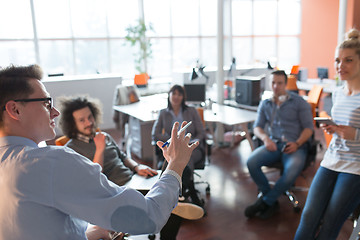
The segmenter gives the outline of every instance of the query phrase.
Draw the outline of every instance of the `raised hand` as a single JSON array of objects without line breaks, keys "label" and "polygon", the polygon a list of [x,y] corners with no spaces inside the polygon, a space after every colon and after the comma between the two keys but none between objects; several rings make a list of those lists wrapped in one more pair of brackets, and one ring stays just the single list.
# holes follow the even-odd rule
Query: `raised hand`
[{"label": "raised hand", "polygon": [[[177,133],[179,128],[179,123],[175,122],[172,129],[171,137],[171,141],[169,145],[162,147],[165,142],[159,141],[157,143],[158,147],[162,149],[164,158],[168,161],[168,169],[175,171],[181,176],[184,169],[188,162],[193,151],[200,143],[197,141],[191,144],[189,144],[191,137],[190,133],[186,134],[183,131],[178,137]],[[188,122],[184,121],[181,126],[185,126]]]}]

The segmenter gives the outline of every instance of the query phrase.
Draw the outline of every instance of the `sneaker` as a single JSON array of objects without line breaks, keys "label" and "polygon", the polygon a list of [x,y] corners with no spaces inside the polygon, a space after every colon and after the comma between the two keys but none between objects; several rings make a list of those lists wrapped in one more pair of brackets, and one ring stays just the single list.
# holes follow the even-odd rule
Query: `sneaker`
[{"label": "sneaker", "polygon": [[268,205],[262,200],[262,196],[261,198],[258,198],[256,202],[253,204],[249,206],[245,209],[245,216],[249,218],[251,218],[255,216],[256,214],[261,213],[267,209],[268,207]]},{"label": "sneaker", "polygon": [[177,206],[173,209],[172,213],[185,219],[192,220],[196,220],[202,218],[204,215],[204,209],[194,204],[182,202],[178,202]]},{"label": "sneaker", "polygon": [[273,205],[269,206],[268,206],[266,210],[260,213],[259,218],[263,219],[267,219],[271,217],[278,211],[279,207],[279,203],[277,200]]}]

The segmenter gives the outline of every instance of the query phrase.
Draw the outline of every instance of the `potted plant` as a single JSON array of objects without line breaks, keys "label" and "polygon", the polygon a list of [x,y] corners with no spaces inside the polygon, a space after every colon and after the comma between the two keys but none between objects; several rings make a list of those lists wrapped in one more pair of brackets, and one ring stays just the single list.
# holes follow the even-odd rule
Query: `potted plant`
[{"label": "potted plant", "polygon": [[129,42],[131,46],[137,46],[139,51],[134,54],[135,60],[135,67],[139,74],[136,74],[134,81],[136,85],[141,86],[146,86],[148,81],[149,77],[147,70],[147,60],[152,57],[152,52],[151,48],[152,44],[150,40],[146,35],[146,31],[154,31],[151,24],[146,25],[143,19],[138,19],[136,25],[132,25],[126,28],[127,35],[125,36],[125,40]]}]

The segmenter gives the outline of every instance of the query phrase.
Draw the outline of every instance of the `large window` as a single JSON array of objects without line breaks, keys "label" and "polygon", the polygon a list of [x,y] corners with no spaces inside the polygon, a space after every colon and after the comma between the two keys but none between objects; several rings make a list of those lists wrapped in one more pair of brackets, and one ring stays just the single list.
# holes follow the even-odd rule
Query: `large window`
[{"label": "large window", "polygon": [[[137,50],[125,43],[126,27],[136,22],[140,17],[144,17],[146,23],[152,23],[155,31],[149,33],[152,43],[153,56],[148,63],[148,73],[154,77],[170,76],[174,72],[194,67],[198,61],[208,68],[217,66],[217,0],[88,0],[12,0],[0,8],[0,66],[6,66],[10,64],[40,64],[48,75],[61,73],[65,75],[105,73],[117,73],[126,78],[131,78],[135,73],[134,54]],[[224,16],[230,16],[230,33],[231,41],[225,41],[225,56],[235,56],[238,65],[264,63],[268,61],[282,68],[289,68],[299,62],[300,16],[301,7],[300,0],[223,0],[231,4],[231,10],[225,10]],[[223,64],[230,65],[231,61],[230,57],[226,57]]]},{"label": "large window", "polygon": [[299,63],[300,59],[300,19],[301,4],[300,0],[232,0],[232,17],[233,53],[237,60],[237,64],[253,64],[258,62],[265,63],[268,61],[273,65],[283,69],[291,69],[291,66]]}]

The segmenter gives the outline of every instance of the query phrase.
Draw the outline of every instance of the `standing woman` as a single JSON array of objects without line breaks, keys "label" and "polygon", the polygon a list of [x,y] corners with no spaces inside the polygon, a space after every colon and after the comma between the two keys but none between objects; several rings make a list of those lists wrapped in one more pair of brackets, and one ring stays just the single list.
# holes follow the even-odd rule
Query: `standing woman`
[{"label": "standing woman", "polygon": [[185,121],[189,122],[192,121],[192,123],[186,130],[187,133],[191,133],[191,142],[195,141],[199,141],[199,145],[193,152],[189,162],[183,174],[183,191],[189,191],[190,196],[194,204],[202,205],[195,192],[193,180],[193,173],[195,166],[198,162],[203,160],[205,153],[204,138],[205,140],[205,131],[201,120],[198,111],[193,107],[186,105],[186,94],[184,88],[179,85],[173,85],[169,91],[168,96],[168,107],[160,111],[158,119],[155,122],[152,131],[152,139],[155,141],[162,141],[164,142],[170,138],[171,132],[171,128],[174,122],[180,122]]},{"label": "standing woman", "polygon": [[344,85],[333,93],[333,106],[331,112],[332,118],[336,122],[337,126],[321,125],[328,133],[333,134],[332,140],[324,156],[324,158],[312,182],[298,228],[295,237],[296,240],[302,239],[307,240],[313,239],[322,240],[336,239],[344,223],[348,217],[360,203],[360,31],[353,29],[347,33],[347,39],[342,42],[337,48],[335,54],[335,69],[340,79],[344,81]]}]

